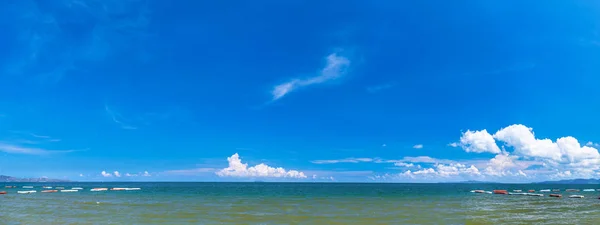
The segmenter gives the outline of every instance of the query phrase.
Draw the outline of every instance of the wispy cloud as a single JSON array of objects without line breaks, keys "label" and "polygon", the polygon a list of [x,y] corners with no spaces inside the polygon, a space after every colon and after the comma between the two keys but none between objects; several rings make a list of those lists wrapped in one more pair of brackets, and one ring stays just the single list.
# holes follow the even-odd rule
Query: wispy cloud
[{"label": "wispy cloud", "polygon": [[[8,14],[6,19],[18,24],[12,31],[16,38],[12,45],[17,51],[7,51],[7,74],[22,75],[23,78],[50,84],[58,82],[68,75],[81,74],[81,68],[76,68],[77,62],[84,61],[90,63],[102,62],[105,58],[127,52],[135,60],[148,58],[147,42],[145,41],[149,35],[148,29],[150,10],[144,1],[105,0],[97,1],[93,4],[85,3],[91,1],[69,0],[55,3],[52,7],[66,13],[59,15],[52,15],[29,5],[26,1],[17,1],[10,6],[23,14]],[[68,21],[81,19],[81,15],[76,12],[89,12],[85,19],[96,22],[115,13],[125,13],[132,16],[111,19],[109,23],[102,23],[92,29],[81,30],[81,35],[77,37],[77,42],[69,38],[59,38],[69,32],[61,27],[61,21]],[[75,69],[79,73],[72,73]]]},{"label": "wispy cloud", "polygon": [[311,163],[316,164],[327,164],[346,163],[352,163],[369,162],[373,162],[377,160],[378,159],[370,158],[347,158],[343,159],[325,160],[315,160],[311,161]]},{"label": "wispy cloud", "polygon": [[293,91],[299,88],[311,85],[323,83],[332,80],[339,78],[345,74],[347,70],[350,65],[350,61],[347,57],[340,56],[336,53],[332,53],[325,58],[327,62],[325,67],[321,69],[318,75],[313,77],[302,79],[297,78],[285,83],[280,84],[275,86],[271,92],[273,101],[277,100],[283,97]]},{"label": "wispy cloud", "polygon": [[424,146],[421,144],[416,144],[418,145],[414,145],[413,148],[416,149],[422,149]]},{"label": "wispy cloud", "polygon": [[114,122],[118,124],[122,129],[126,129],[130,130],[137,129],[137,127],[135,126],[133,126],[125,122],[123,122],[127,120],[117,112],[113,110],[107,105],[105,103],[105,110],[106,112]]},{"label": "wispy cloud", "polygon": [[174,170],[170,170],[162,172],[167,175],[197,175],[207,173],[211,173],[211,174],[219,170],[216,168],[194,168],[194,169]]},{"label": "wispy cloud", "polygon": [[384,84],[373,86],[371,86],[366,88],[367,92],[372,93],[380,92],[381,91],[392,88],[397,84],[394,83],[386,83],[388,84]]},{"label": "wispy cloud", "polygon": [[371,158],[346,158],[342,159],[320,160],[314,160],[310,163],[317,164],[327,164],[348,163],[397,163],[401,162],[408,163],[427,163],[431,164],[440,163],[445,163],[447,164],[456,162],[452,160],[442,159],[433,158],[428,156],[419,156],[415,157],[405,157],[401,159],[393,159]]},{"label": "wispy cloud", "polygon": [[498,74],[514,72],[518,72],[532,69],[536,67],[536,64],[532,63],[517,63],[505,68],[487,71],[479,72],[468,73],[464,73],[462,74],[463,76],[472,75],[479,75]]},{"label": "wispy cloud", "polygon": [[35,142],[35,143],[40,142],[58,142],[62,140],[60,139],[54,138],[50,136],[46,135],[40,135],[35,133],[24,131],[13,130],[8,132],[22,136],[27,136],[35,138],[35,140],[29,140],[28,142],[32,143]]},{"label": "wispy cloud", "polygon": [[51,150],[40,148],[23,146],[11,143],[0,142],[0,151],[10,153],[19,154],[40,155],[45,155],[63,153],[68,153],[72,152],[85,151],[85,149],[81,150]]},{"label": "wispy cloud", "polygon": [[81,151],[85,151],[88,149],[80,149],[58,150],[51,150],[46,147],[51,146],[62,140],[46,135],[42,135],[26,131],[12,130],[8,131],[12,135],[8,135],[0,141],[0,151],[8,153],[20,154],[39,155],[43,155],[76,152]]}]

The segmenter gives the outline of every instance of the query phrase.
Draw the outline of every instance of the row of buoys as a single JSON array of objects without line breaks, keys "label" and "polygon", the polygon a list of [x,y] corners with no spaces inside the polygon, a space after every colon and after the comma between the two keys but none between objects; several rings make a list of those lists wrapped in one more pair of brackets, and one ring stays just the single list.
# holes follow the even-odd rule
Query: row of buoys
[{"label": "row of buoys", "polygon": [[[71,189],[66,189],[63,187],[57,187],[56,189],[52,190],[42,190],[41,193],[53,193],[62,192],[67,193],[78,192],[79,190],[83,190],[83,188],[79,187],[75,187]],[[94,192],[101,191],[109,191],[107,190],[116,191],[126,191],[141,190],[141,188],[93,188],[89,190]],[[28,194],[37,193],[37,191],[35,190],[23,190],[21,191],[17,191],[18,194]],[[0,195],[3,194],[9,194],[5,191],[0,191]],[[24,186],[23,188],[27,189],[34,187],[29,186]],[[41,188],[48,189],[53,187],[43,187]],[[5,186],[7,187],[14,188],[14,186]]]},{"label": "row of buoys", "polygon": [[[538,191],[541,192],[559,192],[562,190],[558,189],[542,189]],[[600,191],[600,189],[585,189],[582,191],[587,192],[589,192]],[[578,192],[581,190],[577,189],[567,189],[564,191],[569,192]],[[513,192],[518,193],[523,192],[522,190],[513,190]],[[532,190],[534,189],[530,190],[527,190],[527,192],[532,193],[536,192],[536,190]],[[477,191],[482,191],[480,190],[475,190],[472,192]]]},{"label": "row of buoys", "polygon": [[[32,189],[35,187],[33,186],[22,186],[23,189]],[[10,189],[13,188],[19,188],[16,186],[5,186],[4,188]],[[43,189],[51,189],[54,187],[48,186],[42,186]],[[63,187],[55,187],[55,189],[66,189]],[[74,187],[76,188],[71,188],[74,189],[80,189],[82,188]]]},{"label": "row of buoys", "polygon": [[[542,194],[532,193],[536,191],[534,190],[529,190],[528,193],[522,193],[522,190],[514,190],[514,192],[509,192],[506,190],[493,190],[492,192],[488,191],[480,190],[472,190],[471,193],[482,193],[493,194],[514,195],[519,195],[534,196],[543,197],[544,195]],[[568,198],[583,198],[586,196],[580,195],[569,195]],[[549,194],[549,197],[553,197],[560,198],[563,196],[560,194]],[[549,192],[549,189],[544,189],[546,190],[542,190],[539,192]],[[566,189],[569,190],[577,190],[575,189]],[[588,190],[594,190],[592,189],[585,189]]]}]

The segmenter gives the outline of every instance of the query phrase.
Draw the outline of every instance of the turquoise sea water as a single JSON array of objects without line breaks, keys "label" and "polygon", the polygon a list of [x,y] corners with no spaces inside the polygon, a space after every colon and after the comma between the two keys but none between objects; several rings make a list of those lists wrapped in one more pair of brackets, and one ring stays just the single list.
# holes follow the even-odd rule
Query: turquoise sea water
[{"label": "turquoise sea water", "polygon": [[[567,193],[563,191],[568,188],[584,189],[589,188],[598,189],[600,185],[470,184],[361,184],[339,183],[58,183],[0,183],[0,190],[8,191],[8,195],[0,195],[0,224],[597,224],[600,219],[600,192],[589,192]],[[564,198],[542,197],[507,195],[476,194],[468,192],[474,189],[492,190],[496,189],[521,190],[561,189]],[[80,187],[85,188],[76,193],[40,193],[42,185],[67,188]],[[122,191],[90,192],[92,187],[140,187],[140,191]],[[39,192],[32,194],[17,194],[17,190],[32,190],[21,188],[30,185]],[[565,198],[570,194],[579,194],[587,197],[582,199]],[[5,189],[6,185],[19,186],[14,189]]]}]

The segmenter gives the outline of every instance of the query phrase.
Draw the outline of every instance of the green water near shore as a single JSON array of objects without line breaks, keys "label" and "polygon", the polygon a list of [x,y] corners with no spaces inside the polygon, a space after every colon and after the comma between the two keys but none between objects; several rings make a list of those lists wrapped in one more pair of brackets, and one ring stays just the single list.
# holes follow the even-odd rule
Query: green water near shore
[{"label": "green water near shore", "polygon": [[[600,192],[577,192],[587,198],[581,199],[557,198],[528,196],[476,194],[468,192],[474,189],[508,189],[536,190],[545,189],[589,188],[598,189],[600,185],[548,185],[526,184],[522,185],[494,184],[353,184],[331,183],[63,183],[59,184],[41,183],[0,184],[0,190],[8,191],[8,195],[0,195],[0,224],[533,224],[596,224],[600,215]],[[75,193],[40,193],[42,186],[81,187],[85,189]],[[94,187],[141,187],[140,191],[120,191],[92,192],[88,190]],[[39,192],[32,194],[17,194],[17,190],[31,190],[20,188],[31,184]],[[17,189],[5,189],[4,185],[16,185]],[[571,193],[562,193],[565,197]]]}]

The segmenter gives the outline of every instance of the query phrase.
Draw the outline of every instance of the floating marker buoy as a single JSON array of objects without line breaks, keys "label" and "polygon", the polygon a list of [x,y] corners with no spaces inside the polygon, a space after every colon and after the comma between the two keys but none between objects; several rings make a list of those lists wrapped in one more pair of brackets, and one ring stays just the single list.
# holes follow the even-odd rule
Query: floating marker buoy
[{"label": "floating marker buoy", "polygon": [[493,193],[496,194],[507,194],[509,193],[505,190],[493,190]]}]

